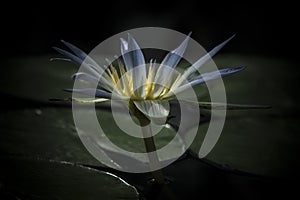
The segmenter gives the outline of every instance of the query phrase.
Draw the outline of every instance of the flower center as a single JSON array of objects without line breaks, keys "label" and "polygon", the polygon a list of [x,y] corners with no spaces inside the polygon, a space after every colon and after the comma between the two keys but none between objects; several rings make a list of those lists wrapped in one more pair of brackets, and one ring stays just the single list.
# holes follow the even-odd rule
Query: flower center
[{"label": "flower center", "polygon": [[[128,97],[135,101],[148,100],[155,100],[164,99],[165,95],[172,91],[175,87],[177,82],[180,78],[181,74],[176,71],[172,69],[165,68],[158,72],[159,65],[151,63],[146,65],[146,77],[144,81],[138,88],[134,88],[134,83],[139,77],[134,77],[134,74],[131,69],[130,71],[126,71],[124,65],[119,62],[119,70],[116,69],[112,64],[107,68],[107,72],[111,79],[111,81],[114,87],[115,91],[121,95]],[[139,70],[137,74],[135,72],[135,76],[139,75]],[[132,70],[138,70],[136,68]]]}]

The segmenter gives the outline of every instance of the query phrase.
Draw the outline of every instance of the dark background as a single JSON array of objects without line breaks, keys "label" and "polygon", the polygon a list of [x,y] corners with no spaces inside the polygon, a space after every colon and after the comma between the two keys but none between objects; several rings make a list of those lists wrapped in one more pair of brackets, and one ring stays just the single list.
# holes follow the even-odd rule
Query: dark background
[{"label": "dark background", "polygon": [[[89,189],[101,193],[106,191],[108,195],[119,192],[117,187],[99,187],[98,179],[92,188],[90,182],[94,177],[103,181],[106,177],[88,176],[84,173],[77,179],[78,185],[73,187],[75,172],[66,167],[63,162],[80,163],[98,166],[99,162],[93,159],[83,146],[75,130],[70,107],[59,107],[48,99],[70,97],[69,93],[61,92],[62,88],[71,88],[73,83],[69,78],[78,69],[70,67],[74,65],[61,62],[50,63],[49,58],[59,55],[51,47],[55,46],[64,47],[59,40],[63,39],[88,52],[104,40],[115,34],[134,28],[152,26],[173,29],[186,34],[192,31],[192,37],[208,50],[236,33],[236,37],[213,59],[222,67],[247,66],[246,70],[224,80],[228,102],[239,103],[267,104],[273,106],[270,110],[229,111],[221,137],[213,151],[209,154],[208,159],[227,166],[256,174],[279,178],[283,180],[279,187],[283,188],[286,183],[298,182],[300,165],[298,152],[300,147],[299,126],[299,107],[298,81],[299,67],[297,62],[298,54],[298,34],[296,30],[299,26],[298,17],[299,9],[286,1],[272,4],[254,3],[228,3],[193,1],[100,1],[92,3],[85,1],[66,3],[51,1],[32,4],[28,2],[24,3],[14,2],[1,6],[1,47],[1,63],[0,96],[3,101],[0,116],[0,151],[2,167],[0,175],[0,200],[3,190],[5,195],[13,189],[29,187],[27,194],[34,194],[37,185],[47,196],[55,195],[58,188],[64,196],[64,190],[69,188],[76,200],[78,193],[90,195]],[[213,172],[189,168],[194,165],[185,165],[178,175],[190,172],[190,179],[202,182],[204,187],[212,177],[218,183],[220,178]],[[224,183],[237,191],[248,197],[252,192],[246,179],[246,184],[242,185],[230,176]],[[257,194],[267,186],[261,187],[254,182],[253,187]],[[56,175],[65,181],[65,186],[61,186],[59,181],[52,179]],[[273,196],[277,196],[276,190],[271,185],[269,190],[273,192]],[[85,185],[86,194],[78,189]],[[291,194],[288,190],[282,190],[282,194]],[[117,135],[116,138],[122,142],[126,141]],[[193,147],[200,147],[199,140]],[[182,177],[185,181],[189,182],[189,178]],[[110,126],[109,116],[106,124]],[[178,182],[180,187],[186,183]],[[52,160],[59,162],[53,165]],[[100,194],[94,194],[98,198]]]},{"label": "dark background", "polygon": [[112,1],[90,3],[84,2],[66,4],[61,2],[46,2],[34,4],[24,3],[12,3],[2,8],[1,17],[1,41],[2,56],[53,53],[51,47],[58,44],[60,39],[76,44],[87,51],[91,50],[95,45],[114,34],[133,28],[149,26],[156,26],[174,29],[187,34],[189,31],[193,31],[192,37],[206,48],[211,48],[216,44],[234,34],[238,35],[225,50],[232,52],[273,56],[284,56],[292,58],[298,53],[293,47],[297,40],[297,7],[292,5],[287,2],[278,4],[248,3],[226,3],[195,1],[124,1],[116,0]]}]

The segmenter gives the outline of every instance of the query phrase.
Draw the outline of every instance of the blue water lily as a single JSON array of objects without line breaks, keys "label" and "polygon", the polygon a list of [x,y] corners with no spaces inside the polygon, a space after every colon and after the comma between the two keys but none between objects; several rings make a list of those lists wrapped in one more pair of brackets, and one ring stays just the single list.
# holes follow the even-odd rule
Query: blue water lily
[{"label": "blue water lily", "polygon": [[[183,92],[187,89],[210,81],[230,75],[245,69],[245,67],[228,68],[202,74],[198,75],[198,70],[206,63],[234,37],[234,35],[214,48],[181,73],[174,69],[183,57],[189,41],[190,33],[177,48],[167,54],[160,64],[156,63],[152,58],[149,63],[146,63],[143,53],[136,40],[128,33],[128,40],[120,38],[120,45],[123,61],[117,58],[118,62],[114,64],[108,60],[109,66],[100,66],[97,62],[84,52],[75,46],[65,41],[61,41],[72,51],[72,53],[56,47],[53,48],[67,58],[55,58],[52,60],[65,60],[73,62],[84,67],[87,72],[80,72],[76,73],[71,77],[74,79],[79,79],[98,84],[99,88],[95,89],[88,88],[80,89],[66,89],[66,91],[85,94],[96,98],[91,100],[87,99],[72,99],[83,103],[96,102],[101,102],[109,100],[113,97],[119,100],[124,100],[133,102],[136,107],[144,114],[148,117],[155,118],[166,117],[169,113],[169,102],[179,93]],[[261,108],[261,106],[216,103],[210,102],[197,102],[200,108],[209,109],[212,107],[219,109],[228,109]]]}]

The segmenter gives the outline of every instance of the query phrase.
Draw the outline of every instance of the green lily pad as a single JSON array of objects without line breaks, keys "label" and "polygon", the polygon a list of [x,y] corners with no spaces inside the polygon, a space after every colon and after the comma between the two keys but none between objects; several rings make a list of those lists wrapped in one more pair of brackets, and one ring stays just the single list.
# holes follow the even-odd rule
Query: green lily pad
[{"label": "green lily pad", "polygon": [[[0,135],[0,152],[5,155],[17,155],[30,157],[72,162],[98,166],[105,166],[102,164],[110,164],[112,159],[106,153],[121,153],[116,149],[112,148],[105,144],[100,147],[103,149],[105,158],[102,160],[110,163],[101,163],[92,156],[86,149],[80,139],[73,122],[71,108],[48,108],[44,107],[33,109],[20,109],[7,111],[0,114],[0,125],[2,131]],[[102,111],[98,114],[101,115],[101,124],[102,128],[106,133],[106,137],[116,145],[124,150],[134,152],[144,152],[144,148],[142,139],[132,137],[121,131],[113,121],[112,114],[106,111]],[[174,136],[174,132],[167,128],[163,128],[155,137],[157,149],[159,149],[168,143]],[[176,139],[172,151],[172,155],[177,152],[180,156],[183,152],[182,141]],[[144,162],[143,157],[133,157],[141,162]],[[170,155],[166,155],[162,154],[163,158],[170,159]],[[124,156],[128,156],[126,153]]]},{"label": "green lily pad", "polygon": [[96,165],[101,165],[101,163],[92,157],[83,146],[78,136],[73,123],[71,109],[38,108],[34,109],[12,110],[0,113],[0,124],[1,128],[0,141],[0,150],[1,154],[10,155],[18,155],[25,156],[48,159],[61,160],[71,162],[78,162]]},{"label": "green lily pad", "polygon": [[13,156],[15,157],[1,157],[0,176],[0,198],[3,199],[82,199],[86,200],[91,199],[138,199],[138,194],[135,188],[131,186],[121,179],[111,174],[91,169],[91,168],[76,165],[66,162],[56,162],[49,160],[36,160],[20,158]]},{"label": "green lily pad", "polygon": [[[231,166],[231,167],[258,174],[291,178],[300,177],[299,170],[300,165],[299,161],[295,160],[300,149],[299,131],[298,120],[299,122],[299,96],[295,90],[295,86],[298,85],[297,74],[293,72],[295,65],[292,61],[278,58],[269,58],[231,54],[232,55],[220,55],[215,58],[216,64],[220,67],[226,67],[247,66],[245,70],[234,75],[223,79],[225,84],[228,103],[251,104],[269,105],[273,108],[258,110],[227,111],[226,122],[220,138],[217,144],[207,158],[216,162]],[[192,145],[192,149],[196,152],[198,152],[206,130],[207,124],[200,127],[199,134]]]},{"label": "green lily pad", "polygon": [[[298,79],[297,74],[293,73],[294,65],[292,61],[275,58],[267,58],[234,54],[215,56],[215,61],[220,68],[227,67],[247,66],[246,70],[232,76],[224,78],[228,103],[264,104],[273,106],[268,110],[258,110],[228,111],[226,123],[219,141],[207,158],[219,163],[250,172],[265,175],[285,177],[292,177],[299,176],[298,168],[300,167],[299,161],[294,161],[300,145],[298,121],[299,103],[299,97],[295,89]],[[73,124],[71,108],[64,108],[49,104],[52,108],[44,107],[38,104],[27,109],[15,110],[7,108],[0,115],[0,123],[1,129],[0,148],[2,154],[13,154],[43,157],[53,159],[97,165],[102,165],[86,151],[78,137]],[[5,76],[0,79],[0,92],[39,102],[48,102],[48,98],[59,98],[70,97],[70,94],[61,91],[61,89],[72,87],[71,74],[77,71],[73,64],[59,61],[55,62],[49,62],[50,55],[39,57],[17,58],[2,63]],[[126,140],[126,136],[120,135],[113,126],[109,126],[110,114],[106,113],[104,119],[111,132],[111,139],[122,143],[123,147],[133,151],[137,147],[142,147]],[[208,124],[200,125],[199,133],[191,147],[194,152],[198,152]],[[165,144],[169,138],[165,137],[160,146]],[[195,90],[201,94],[201,87]],[[23,103],[19,101],[16,106]],[[3,105],[10,104],[9,101]]]},{"label": "green lily pad", "polygon": [[70,94],[63,92],[62,89],[67,88],[72,88],[73,82],[71,79],[71,75],[77,71],[78,69],[76,65],[68,62],[60,61],[51,62],[50,59],[55,56],[50,56],[30,57],[17,57],[13,59],[3,61],[2,66],[6,74],[4,78],[0,80],[0,91],[5,93],[24,98],[28,99],[41,101],[46,102],[51,98],[60,98],[69,97]]}]

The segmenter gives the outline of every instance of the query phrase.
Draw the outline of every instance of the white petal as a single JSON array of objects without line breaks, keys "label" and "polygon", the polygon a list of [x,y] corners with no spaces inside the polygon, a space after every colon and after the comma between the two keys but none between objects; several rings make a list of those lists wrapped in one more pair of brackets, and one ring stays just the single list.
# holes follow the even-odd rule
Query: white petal
[{"label": "white petal", "polygon": [[70,77],[74,80],[76,79],[80,79],[96,84],[98,84],[98,79],[94,76],[87,73],[82,72],[78,72],[74,74]]},{"label": "white petal", "polygon": [[86,98],[72,98],[72,101],[84,104],[100,103],[104,102],[109,100],[110,99],[102,98],[95,98],[97,99],[91,98],[92,99]]},{"label": "white petal", "polygon": [[198,85],[205,82],[217,79],[219,78],[228,76],[238,72],[246,68],[244,67],[237,67],[235,68],[229,68],[223,69],[216,71],[211,72],[202,74],[193,78],[189,81],[189,84],[192,86]]},{"label": "white petal", "polygon": [[58,60],[61,61],[65,61],[72,62],[72,60],[68,58],[60,58],[54,57],[56,58],[50,58],[50,61],[54,61]]},{"label": "white petal", "polygon": [[72,44],[63,40],[60,41],[63,43],[71,50],[79,57],[82,59],[86,59],[84,58],[88,55],[86,53]]},{"label": "white petal", "polygon": [[207,109],[222,110],[242,110],[259,109],[268,109],[271,107],[268,105],[263,105],[245,104],[237,104],[225,103],[207,102],[195,102],[198,103],[199,107],[203,109]]},{"label": "white petal", "polygon": [[78,93],[93,97],[102,98],[111,99],[111,93],[109,93],[103,90],[97,89],[88,88],[84,89],[64,89],[64,91],[75,93]]},{"label": "white petal", "polygon": [[168,53],[164,59],[161,64],[164,65],[168,66],[172,68],[175,68],[178,63],[181,59],[186,49],[191,33],[191,31],[186,38],[184,40],[177,48],[172,51]]},{"label": "white petal", "polygon": [[128,53],[131,59],[132,63],[133,71],[132,70],[133,88],[134,90],[136,95],[139,97],[145,97],[145,92],[144,87],[146,83],[146,71],[145,60],[142,52],[140,48],[134,38],[129,34],[128,35],[128,49],[129,53]]},{"label": "white petal", "polygon": [[[165,90],[166,89],[168,90],[172,88],[172,85],[179,75],[179,71],[178,73],[175,69],[172,68],[167,67],[163,68],[162,67],[161,75],[161,79],[157,80],[154,81],[155,85],[155,86],[152,92],[153,96],[153,97],[157,98],[157,97],[161,96],[161,97],[166,95]],[[157,71],[156,73],[158,73]]]},{"label": "white petal", "polygon": [[[74,55],[69,52],[59,48],[55,47],[53,47],[54,49],[71,60],[75,63],[82,66],[85,69],[94,76],[98,78],[103,84],[104,82],[104,87],[108,88],[113,88],[112,82],[111,80],[103,70],[102,68],[95,66],[88,63],[84,60],[81,58]],[[106,87],[107,86],[109,87]]]},{"label": "white petal", "polygon": [[101,98],[117,100],[127,100],[130,98],[116,94],[113,94],[100,89],[88,88],[84,88],[86,89],[64,89],[64,91],[75,93],[82,94],[91,97]]},{"label": "white petal", "polygon": [[206,55],[202,57],[197,61],[190,67],[184,72],[181,78],[178,82],[178,85],[182,83],[183,80],[188,78],[189,76],[195,72],[200,69],[201,65],[202,66],[208,61],[220,50],[236,35],[233,35],[228,39],[220,44],[214,48],[208,53]]},{"label": "white petal", "polygon": [[[191,31],[189,34],[179,46],[175,49],[167,54],[162,62],[159,67],[156,74],[155,79],[155,83],[158,83],[164,86],[165,86],[169,79],[172,75],[172,72],[169,70],[163,70],[168,67],[172,69],[175,68],[181,59],[186,49],[191,33]],[[163,87],[161,87],[161,91],[163,89]],[[159,93],[162,91],[157,92]]]},{"label": "white petal", "polygon": [[98,70],[101,72],[99,73],[104,73],[102,72],[106,70],[102,67],[95,61],[83,51],[74,45],[70,43],[63,40],[60,41],[65,44],[70,50],[74,52],[76,56],[77,56],[83,60],[88,64],[93,66],[94,67]]},{"label": "white petal", "polygon": [[168,101],[152,100],[147,100],[145,101],[134,101],[135,106],[145,115],[158,124],[163,124],[165,123],[170,111],[170,106]]},{"label": "white petal", "polygon": [[128,35],[128,51],[133,53],[131,55],[132,57],[133,67],[136,67],[141,65],[145,63],[144,57],[142,52],[139,46],[133,37],[129,34]]},{"label": "white petal", "polygon": [[121,45],[121,52],[125,65],[127,71],[129,71],[132,67],[133,66],[132,61],[129,55],[128,54],[128,43],[125,39],[121,38],[120,37]]},{"label": "white petal", "polygon": [[178,94],[178,93],[182,92],[188,88],[210,81],[215,80],[220,78],[225,77],[238,72],[246,68],[244,67],[238,67],[234,68],[228,68],[215,71],[202,74],[193,78],[187,83],[179,87],[174,90],[173,91],[174,94]]}]

